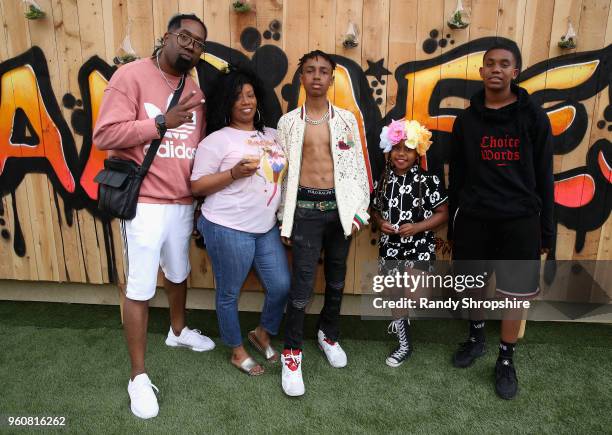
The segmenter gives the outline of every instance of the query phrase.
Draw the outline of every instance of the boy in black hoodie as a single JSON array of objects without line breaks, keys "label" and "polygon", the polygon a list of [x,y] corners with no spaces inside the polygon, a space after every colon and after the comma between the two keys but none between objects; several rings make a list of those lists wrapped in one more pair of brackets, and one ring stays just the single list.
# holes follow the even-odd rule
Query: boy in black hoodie
[{"label": "boy in black hoodie", "polygon": [[[480,73],[485,87],[471,98],[471,105],[456,118],[453,128],[452,156],[450,164],[449,185],[450,210],[449,237],[453,244],[453,267],[456,274],[470,275],[495,272],[498,296],[510,298],[531,298],[539,292],[540,255],[550,249],[554,238],[553,211],[553,154],[551,128],[547,115],[532,100],[526,91],[513,83],[520,71],[521,61],[520,51],[514,43],[499,42],[485,52]],[[501,398],[510,399],[517,395],[518,383],[512,359],[521,323],[520,313],[507,311],[502,315],[500,349],[495,369],[496,392]],[[486,352],[483,313],[474,310],[470,314],[470,330],[468,340],[462,344],[453,357],[454,367],[467,367]]]}]

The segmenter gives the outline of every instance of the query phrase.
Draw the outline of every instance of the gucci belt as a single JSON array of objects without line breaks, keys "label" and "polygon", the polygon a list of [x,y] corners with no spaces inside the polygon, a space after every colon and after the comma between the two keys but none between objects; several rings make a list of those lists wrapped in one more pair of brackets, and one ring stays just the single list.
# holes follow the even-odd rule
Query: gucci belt
[{"label": "gucci belt", "polygon": [[302,208],[312,209],[316,209],[320,211],[324,211],[335,210],[337,209],[337,201],[315,201],[297,200],[297,207]]}]

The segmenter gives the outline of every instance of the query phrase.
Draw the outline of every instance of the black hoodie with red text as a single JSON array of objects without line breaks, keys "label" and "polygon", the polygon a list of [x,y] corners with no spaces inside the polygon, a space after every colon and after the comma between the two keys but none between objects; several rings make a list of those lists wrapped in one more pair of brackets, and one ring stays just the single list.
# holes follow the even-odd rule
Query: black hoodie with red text
[{"label": "black hoodie with red text", "polygon": [[498,109],[486,108],[484,90],[479,91],[471,99],[470,107],[463,111],[455,120],[452,133],[452,148],[449,177],[449,203],[451,220],[449,224],[449,240],[452,239],[452,219],[460,208],[462,214],[482,219],[509,219],[540,215],[541,225],[541,242],[543,248],[551,248],[554,236],[553,211],[554,192],[552,135],[549,119],[542,109],[533,102],[527,91],[513,84],[510,89],[517,97],[517,101]]}]

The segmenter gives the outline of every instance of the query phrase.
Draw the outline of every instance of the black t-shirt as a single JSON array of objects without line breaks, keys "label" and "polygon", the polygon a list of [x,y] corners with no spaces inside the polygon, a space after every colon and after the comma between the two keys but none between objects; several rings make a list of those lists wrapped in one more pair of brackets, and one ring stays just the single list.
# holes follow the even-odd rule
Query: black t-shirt
[{"label": "black t-shirt", "polygon": [[[378,195],[374,196],[373,205],[375,209],[379,211],[383,219],[389,222],[397,229],[405,223],[414,223],[430,218],[433,214],[433,210],[448,200],[443,183],[437,176],[428,174],[419,169],[418,165],[414,165],[405,175],[398,175],[391,171],[388,176],[386,188],[380,205]],[[412,236],[402,238],[399,234],[387,235],[382,233],[379,242],[379,256],[382,261],[404,260],[421,261],[435,261],[435,244],[433,231],[426,231]],[[379,188],[376,182],[375,189]],[[420,186],[420,200],[419,197],[419,184]]]}]

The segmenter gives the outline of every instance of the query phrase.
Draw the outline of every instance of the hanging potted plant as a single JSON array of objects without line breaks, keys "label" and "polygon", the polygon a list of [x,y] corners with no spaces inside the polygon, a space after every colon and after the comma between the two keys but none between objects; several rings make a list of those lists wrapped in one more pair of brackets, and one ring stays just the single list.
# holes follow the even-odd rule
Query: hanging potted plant
[{"label": "hanging potted plant", "polygon": [[562,35],[557,45],[562,49],[575,49],[577,46],[577,41],[576,34],[570,21],[568,24],[568,28],[566,34]]},{"label": "hanging potted plant", "polygon": [[43,19],[46,15],[40,6],[33,0],[23,0],[26,6],[26,10],[24,14],[27,19],[32,20]]},{"label": "hanging potted plant", "polygon": [[127,26],[126,35],[121,44],[118,50],[118,55],[114,57],[113,62],[116,65],[123,65],[138,59],[140,59],[132,46],[130,37],[131,21],[130,19]]},{"label": "hanging potted plant", "polygon": [[359,37],[359,31],[357,27],[353,22],[349,22],[346,34],[343,35],[342,44],[344,48],[348,49],[352,48],[356,48],[359,44],[358,35]]},{"label": "hanging potted plant", "polygon": [[240,13],[247,13],[249,12],[253,9],[252,6],[248,0],[243,0],[245,1],[235,1],[231,4],[235,12]]},{"label": "hanging potted plant", "polygon": [[470,23],[469,16],[468,12],[464,8],[461,0],[457,0],[457,5],[455,10],[447,21],[448,26],[452,29],[463,29],[468,27]]}]

